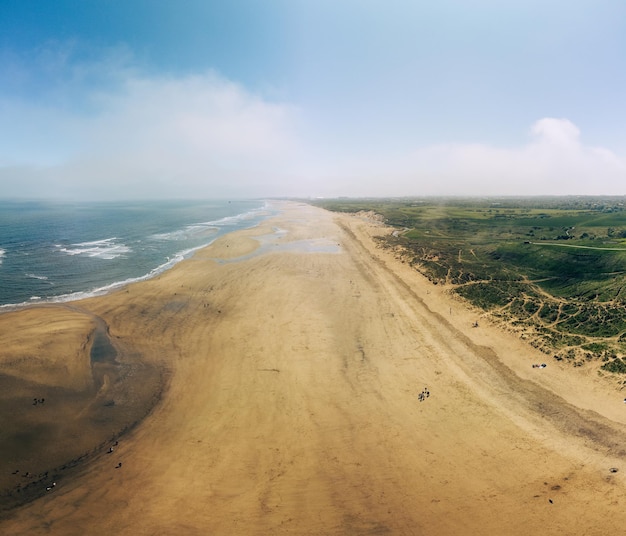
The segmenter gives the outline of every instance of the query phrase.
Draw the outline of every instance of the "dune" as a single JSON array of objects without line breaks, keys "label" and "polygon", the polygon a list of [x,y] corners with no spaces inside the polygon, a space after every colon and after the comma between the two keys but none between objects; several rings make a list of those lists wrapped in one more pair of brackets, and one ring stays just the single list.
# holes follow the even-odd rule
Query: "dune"
[{"label": "dune", "polygon": [[[0,374],[3,390],[0,534],[187,534],[400,534],[415,535],[620,534],[625,520],[626,405],[614,379],[590,375],[558,363],[488,321],[376,245],[375,236],[390,232],[377,221],[330,213],[301,203],[283,202],[280,215],[255,228],[227,235],[167,272],[108,295],[69,304],[34,308],[0,315]],[[33,405],[34,399],[45,393],[45,403]]]}]

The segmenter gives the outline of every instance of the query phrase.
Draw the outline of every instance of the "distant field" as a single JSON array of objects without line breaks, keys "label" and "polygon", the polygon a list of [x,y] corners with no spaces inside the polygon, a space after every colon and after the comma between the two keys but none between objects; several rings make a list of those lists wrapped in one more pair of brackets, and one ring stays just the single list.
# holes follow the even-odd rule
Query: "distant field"
[{"label": "distant field", "polygon": [[608,372],[626,372],[626,244],[626,197],[552,197],[548,198],[433,199],[340,199],[315,201],[316,205],[334,211],[348,212],[373,211],[383,216],[385,222],[399,231],[380,240],[434,283],[448,285],[453,291],[527,339],[535,346],[558,360],[569,360],[575,367],[595,362]]}]

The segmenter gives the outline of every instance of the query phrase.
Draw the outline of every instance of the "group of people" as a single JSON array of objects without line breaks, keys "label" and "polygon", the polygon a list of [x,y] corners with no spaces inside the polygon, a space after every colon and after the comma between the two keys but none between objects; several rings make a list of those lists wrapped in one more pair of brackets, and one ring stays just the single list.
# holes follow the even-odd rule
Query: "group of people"
[{"label": "group of people", "polygon": [[[32,486],[37,486],[46,481],[49,482],[49,472],[47,471],[37,474],[32,473],[28,471],[23,472],[18,469],[16,469],[10,474],[15,475],[19,475],[25,479],[27,479],[27,484],[18,483],[15,488],[18,493],[20,493],[25,490],[26,490]],[[52,482],[46,485],[46,491],[52,491],[56,486],[56,482]]]},{"label": "group of people", "polygon": [[430,393],[427,387],[425,387],[422,392],[418,395],[418,399],[421,403],[423,401],[430,396]]},{"label": "group of people", "polygon": [[[119,441],[115,441],[112,446],[110,446],[107,452],[108,453],[110,454],[114,452],[114,447],[117,447],[119,443]],[[117,469],[121,468],[122,466],[122,462],[120,462],[114,467]]]}]

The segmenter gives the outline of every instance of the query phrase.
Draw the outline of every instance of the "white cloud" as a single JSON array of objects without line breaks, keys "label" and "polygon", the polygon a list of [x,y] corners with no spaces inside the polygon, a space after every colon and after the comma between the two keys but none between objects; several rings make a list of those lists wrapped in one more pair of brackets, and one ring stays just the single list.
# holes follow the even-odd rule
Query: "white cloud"
[{"label": "white cloud", "polygon": [[294,110],[286,105],[269,103],[247,92],[239,86],[211,74],[203,76],[194,76],[181,79],[131,79],[125,85],[124,92],[111,95],[103,95],[100,100],[106,112],[89,125],[87,130],[95,146],[103,144],[116,150],[139,150],[156,147],[163,149],[170,147],[206,153],[247,157],[262,157],[273,156],[290,145],[289,131]]},{"label": "white cloud", "polygon": [[63,109],[6,100],[2,104],[3,116],[11,119],[0,126],[0,139],[6,140],[4,153],[0,153],[0,184],[4,195],[30,195],[37,190],[43,195],[90,197],[221,196],[247,196],[279,194],[285,189],[290,166],[299,151],[295,130],[297,111],[292,105],[270,102],[213,73],[177,78],[129,76],[113,90],[90,94],[89,111],[79,115]]},{"label": "white cloud", "polygon": [[565,147],[579,147],[580,143],[579,139],[580,135],[580,131],[577,126],[567,119],[544,118],[537,121],[531,128],[531,133],[538,139],[540,143]]},{"label": "white cloud", "polygon": [[[78,66],[55,88],[53,98],[39,100],[37,105],[24,99],[0,97],[0,196],[113,198],[347,195],[353,196],[460,195],[626,194],[626,160],[605,148],[585,145],[578,127],[567,119],[543,118],[531,125],[528,142],[520,146],[503,148],[488,144],[454,143],[418,147],[410,153],[390,155],[371,150],[347,153],[340,141],[330,150],[324,142],[303,139],[305,114],[291,104],[270,101],[214,73],[176,77],[142,75],[116,58],[99,63],[101,80],[83,90],[79,107],[67,106],[68,95],[77,93],[76,86],[66,91],[67,80],[91,80],[96,76],[94,66]],[[365,112],[362,123],[372,130],[376,127]],[[334,125],[325,124],[325,131],[330,133]]]},{"label": "white cloud", "polygon": [[[319,195],[365,195],[380,196],[429,195],[620,195],[626,194],[626,160],[604,148],[586,146],[581,142],[579,128],[567,119],[543,118],[532,124],[529,143],[513,148],[500,148],[492,145],[466,143],[432,145],[419,148],[409,154],[379,160],[366,157],[355,159],[336,175],[337,182],[332,190]],[[341,176],[352,177],[343,182]]]}]

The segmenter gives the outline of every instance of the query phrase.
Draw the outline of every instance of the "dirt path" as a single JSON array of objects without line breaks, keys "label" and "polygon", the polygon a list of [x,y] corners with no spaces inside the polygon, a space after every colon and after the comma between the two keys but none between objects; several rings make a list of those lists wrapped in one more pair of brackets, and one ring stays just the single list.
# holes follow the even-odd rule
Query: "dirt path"
[{"label": "dirt path", "polygon": [[[619,534],[626,519],[623,457],[626,433],[620,400],[602,383],[554,366],[538,372],[529,367],[537,355],[520,341],[488,324],[472,330],[473,313],[379,249],[369,240],[373,229],[361,220],[291,203],[283,205],[283,215],[262,227],[226,237],[158,279],[137,284],[122,292],[80,304],[102,317],[119,343],[131,339],[138,352],[171,371],[169,387],[157,409],[137,428],[122,438],[113,455],[99,458],[74,479],[0,522],[1,534],[409,534]],[[263,248],[252,254],[256,237],[263,235]]]}]

